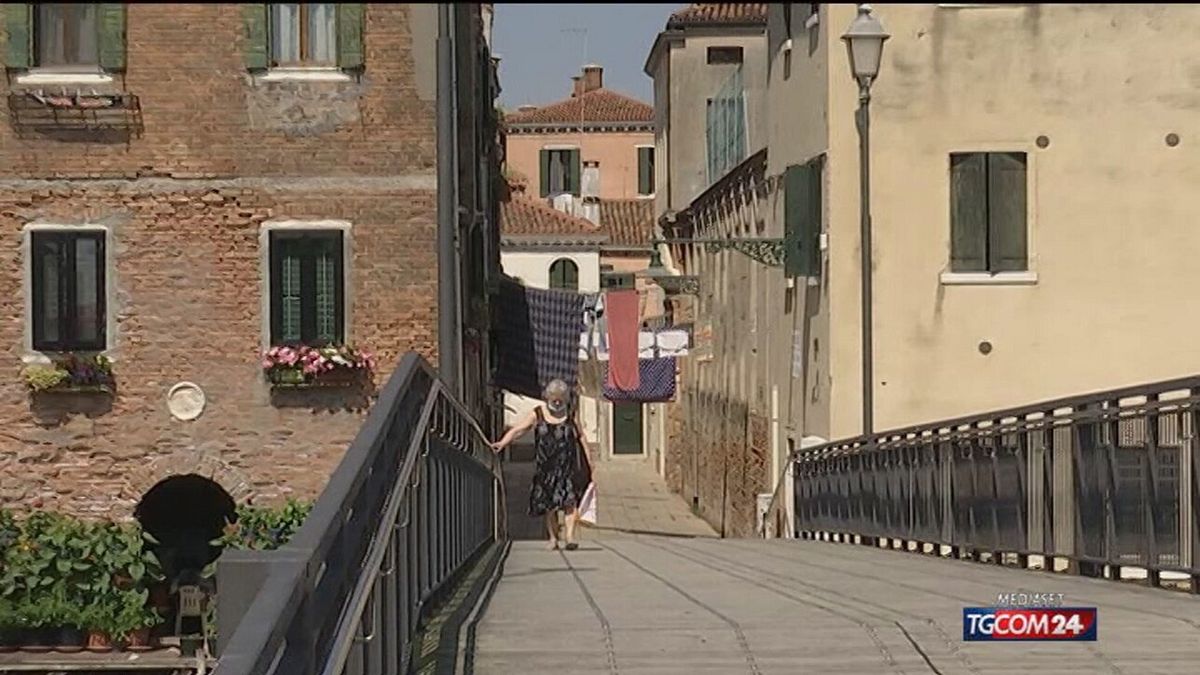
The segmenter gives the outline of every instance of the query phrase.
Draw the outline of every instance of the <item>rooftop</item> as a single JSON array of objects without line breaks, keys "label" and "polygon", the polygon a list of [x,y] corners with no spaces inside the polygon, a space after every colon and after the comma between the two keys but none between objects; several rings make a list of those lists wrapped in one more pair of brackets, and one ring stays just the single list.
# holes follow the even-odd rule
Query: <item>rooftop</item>
[{"label": "rooftop", "polygon": [[649,247],[653,233],[654,219],[654,201],[650,199],[609,199],[600,201],[600,226],[609,238],[609,245],[621,247]]},{"label": "rooftop", "polygon": [[500,227],[502,240],[512,238],[570,242],[602,239],[605,234],[600,227],[583,218],[576,217],[552,207],[544,200],[525,194],[522,184],[511,185],[508,198],[502,201],[500,207]]},{"label": "rooftop", "polygon": [[667,23],[667,28],[679,28],[693,26],[722,25],[766,25],[768,3],[694,3],[672,14]]},{"label": "rooftop", "polygon": [[582,74],[573,78],[573,87],[569,97],[543,106],[521,106],[515,111],[506,113],[505,120],[507,125],[534,124],[576,124],[601,123],[652,124],[654,120],[654,109],[652,105],[603,87],[603,67],[589,64],[582,69]]}]

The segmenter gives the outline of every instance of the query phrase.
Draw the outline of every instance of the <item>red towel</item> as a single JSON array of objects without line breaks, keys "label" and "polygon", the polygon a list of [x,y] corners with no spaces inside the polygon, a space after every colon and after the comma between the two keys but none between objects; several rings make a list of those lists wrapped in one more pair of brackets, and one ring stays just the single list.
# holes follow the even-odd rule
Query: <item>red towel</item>
[{"label": "red towel", "polygon": [[639,331],[639,295],[635,289],[606,292],[604,307],[608,333],[609,353],[608,383],[610,387],[625,391],[635,391],[640,385],[638,345]]}]

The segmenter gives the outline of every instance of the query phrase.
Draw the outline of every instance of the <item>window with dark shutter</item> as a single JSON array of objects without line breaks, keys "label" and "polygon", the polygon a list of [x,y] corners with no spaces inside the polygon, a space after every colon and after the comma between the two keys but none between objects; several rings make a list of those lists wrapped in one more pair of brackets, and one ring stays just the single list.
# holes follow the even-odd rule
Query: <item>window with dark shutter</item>
[{"label": "window with dark shutter", "polygon": [[569,193],[579,196],[581,188],[581,176],[580,155],[578,149],[542,149],[540,159],[540,174],[541,196],[548,196],[561,193]]},{"label": "window with dark shutter", "polygon": [[253,71],[272,67],[287,67],[360,69],[364,63],[363,33],[365,10],[364,3],[281,3],[259,4],[251,3],[243,6],[243,20],[245,28],[245,57],[247,67]]},{"label": "window with dark shutter", "polygon": [[711,65],[714,64],[740,64],[743,60],[743,48],[739,46],[715,46],[707,48],[707,63]]},{"label": "window with dark shutter", "polygon": [[803,165],[788,166],[784,174],[784,207],[785,219],[784,258],[785,274],[790,277],[805,277],[818,276],[820,269],[819,240],[822,224],[822,157],[817,157]]},{"label": "window with dark shutter", "polygon": [[951,272],[978,272],[995,273],[1027,270],[1027,158],[1025,153],[955,153],[950,155]]},{"label": "window with dark shutter", "polygon": [[32,345],[35,350],[52,352],[101,351],[106,348],[106,278],[105,233],[101,231],[36,231],[31,234],[30,255],[33,336]]},{"label": "window with dark shutter", "polygon": [[572,260],[563,258],[555,261],[551,264],[549,271],[549,289],[578,291],[578,266]]},{"label": "window with dark shutter", "polygon": [[300,232],[272,231],[269,240],[271,335],[271,345],[299,345],[318,346],[342,343],[344,339],[344,297],[343,240],[341,231],[306,231]]},{"label": "window with dark shutter", "polygon": [[654,194],[655,190],[655,176],[654,155],[655,147],[638,147],[638,194],[645,196]]}]

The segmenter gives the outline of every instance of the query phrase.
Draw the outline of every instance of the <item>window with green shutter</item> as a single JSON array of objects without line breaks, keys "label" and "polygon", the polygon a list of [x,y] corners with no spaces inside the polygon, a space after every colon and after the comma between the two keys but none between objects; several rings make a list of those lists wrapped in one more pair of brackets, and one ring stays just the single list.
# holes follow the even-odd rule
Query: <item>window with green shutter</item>
[{"label": "window with green shutter", "polygon": [[638,195],[653,195],[655,191],[655,169],[654,162],[655,158],[654,154],[655,148],[651,146],[637,147],[638,155]]},{"label": "window with green shutter", "polygon": [[344,302],[343,237],[341,231],[272,231],[269,240],[271,335],[271,345],[302,345],[316,346],[344,342]]},{"label": "window with green shutter", "polygon": [[569,193],[579,196],[581,188],[581,172],[580,151],[576,149],[541,149],[540,154],[540,193],[542,197],[563,193]]},{"label": "window with green shutter", "polygon": [[950,162],[951,271],[996,273],[1027,270],[1027,157],[1025,153],[952,153]]},{"label": "window with green shutter", "polygon": [[119,71],[125,69],[126,55],[125,19],[126,8],[124,3],[5,3],[3,7],[5,28],[8,35],[5,64],[9,69],[52,68],[57,70],[93,72],[97,70]]},{"label": "window with green shutter", "polygon": [[791,165],[784,172],[784,205],[785,237],[784,260],[785,274],[790,277],[817,276],[820,272],[819,240],[822,227],[822,177],[823,157],[817,157],[802,165]]},{"label": "window with green shutter", "polygon": [[551,265],[549,271],[549,285],[550,289],[578,291],[578,267],[574,261],[564,258],[554,261]]},{"label": "window with green shutter", "polygon": [[254,70],[276,67],[330,68],[357,69],[364,65],[364,39],[365,3],[272,3],[268,4],[248,4],[243,6],[243,19],[245,30],[245,58],[247,67]]}]

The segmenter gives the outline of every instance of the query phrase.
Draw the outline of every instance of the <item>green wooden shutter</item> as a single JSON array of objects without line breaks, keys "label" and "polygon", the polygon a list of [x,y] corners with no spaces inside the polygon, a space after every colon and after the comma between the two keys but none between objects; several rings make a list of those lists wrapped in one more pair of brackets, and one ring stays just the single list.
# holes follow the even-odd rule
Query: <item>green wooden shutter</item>
[{"label": "green wooden shutter", "polygon": [[364,67],[364,42],[363,37],[364,29],[365,5],[361,3],[338,3],[337,8],[338,55],[338,66],[345,69],[358,69]]},{"label": "green wooden shutter", "polygon": [[580,196],[581,192],[581,164],[580,151],[577,149],[567,151],[568,163],[567,187],[569,192],[576,196]]},{"label": "green wooden shutter", "polygon": [[982,153],[951,154],[950,208],[951,226],[951,272],[975,272],[987,270],[987,200],[986,155]]},{"label": "green wooden shutter", "polygon": [[638,195],[648,195],[653,193],[653,148],[643,147],[638,147]]},{"label": "green wooden shutter", "polygon": [[269,67],[269,33],[268,4],[262,4],[250,3],[243,5],[243,22],[245,31],[244,56],[246,67],[251,70],[262,70]]},{"label": "green wooden shutter", "polygon": [[126,63],[126,3],[97,3],[97,22],[99,53],[99,60],[101,68],[108,71],[121,71],[125,69]]},{"label": "green wooden shutter", "polygon": [[545,197],[549,196],[550,176],[550,161],[551,155],[550,151],[546,149],[542,149],[539,154],[540,176],[540,196]]},{"label": "green wooden shutter", "polygon": [[989,271],[996,272],[1027,270],[1027,184],[1026,155],[1022,153],[988,153],[988,197]]},{"label": "green wooden shutter", "polygon": [[784,249],[784,261],[785,273],[788,277],[815,276],[819,273],[818,241],[821,223],[821,186],[820,157],[803,165],[794,165],[787,168],[784,175],[784,218],[785,226]]},{"label": "green wooden shutter", "polygon": [[29,68],[32,64],[32,5],[28,3],[5,3],[3,7],[7,46],[5,56],[5,64],[8,68],[17,69]]}]

